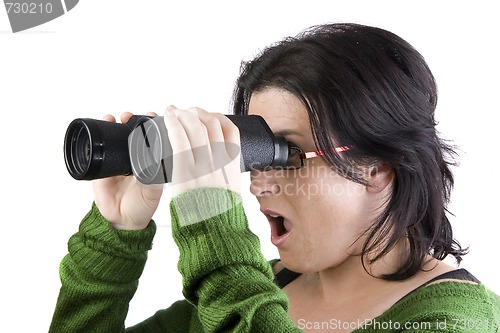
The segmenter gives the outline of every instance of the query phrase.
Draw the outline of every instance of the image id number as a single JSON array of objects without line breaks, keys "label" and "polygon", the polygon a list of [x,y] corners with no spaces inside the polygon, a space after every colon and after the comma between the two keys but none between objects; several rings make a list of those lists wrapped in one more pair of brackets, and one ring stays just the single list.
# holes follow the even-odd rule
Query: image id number
[{"label": "image id number", "polygon": [[48,14],[52,13],[53,7],[50,2],[45,4],[41,3],[39,4],[35,3],[21,2],[17,2],[13,3],[5,3],[7,11],[7,13],[21,14]]},{"label": "image id number", "polygon": [[472,320],[454,319],[453,325],[453,329],[465,330],[470,331],[474,331],[497,330],[500,326],[495,320],[486,319],[482,320]]}]

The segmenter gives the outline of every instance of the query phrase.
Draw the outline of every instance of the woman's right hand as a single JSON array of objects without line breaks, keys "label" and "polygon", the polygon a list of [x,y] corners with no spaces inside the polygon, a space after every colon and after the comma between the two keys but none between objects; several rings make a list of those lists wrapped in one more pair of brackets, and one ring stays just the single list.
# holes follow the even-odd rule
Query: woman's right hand
[{"label": "woman's right hand", "polygon": [[[100,212],[103,216],[115,229],[132,230],[140,230],[146,228],[158,206],[163,190],[163,185],[145,185],[136,180],[135,176],[116,176],[107,178],[99,179],[93,181],[93,186],[95,202]],[[127,112],[121,115],[121,122],[126,123],[133,114]],[[115,122],[115,118],[110,115],[104,117],[105,121]],[[157,116],[153,113],[147,113],[151,116]]]}]

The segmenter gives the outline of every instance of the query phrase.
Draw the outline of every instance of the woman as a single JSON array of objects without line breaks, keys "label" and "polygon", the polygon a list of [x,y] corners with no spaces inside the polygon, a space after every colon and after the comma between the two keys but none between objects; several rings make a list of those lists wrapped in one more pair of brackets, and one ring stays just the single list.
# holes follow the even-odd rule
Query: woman
[{"label": "woman", "polygon": [[[272,243],[278,247],[280,260],[268,263],[260,252],[258,241],[248,228],[239,193],[239,155],[213,149],[203,159],[195,148],[221,142],[240,144],[237,128],[224,116],[197,109],[181,110],[169,106],[164,118],[174,152],[190,150],[194,153],[174,159],[171,209],[174,238],[180,250],[179,269],[183,276],[185,298],[126,332],[268,332],[323,331],[352,332],[469,331],[495,332],[500,318],[500,299],[465,270],[457,270],[441,261],[450,254],[459,262],[465,252],[455,240],[445,211],[453,182],[448,159],[454,152],[436,134],[434,115],[437,97],[434,79],[422,56],[401,38],[381,29],[352,24],[333,24],[311,28],[295,38],[287,39],[265,50],[254,60],[244,65],[235,92],[234,113],[261,115],[276,135],[283,136],[289,143],[289,158],[285,168],[251,172],[251,188],[270,224]],[[62,287],[52,324],[51,331],[122,332],[128,304],[137,286],[155,230],[151,218],[161,197],[161,188],[141,186],[130,176],[94,181],[95,203],[69,244],[69,254],[61,264]],[[225,168],[203,176],[197,175],[201,163],[205,163],[210,160],[233,160]]]}]

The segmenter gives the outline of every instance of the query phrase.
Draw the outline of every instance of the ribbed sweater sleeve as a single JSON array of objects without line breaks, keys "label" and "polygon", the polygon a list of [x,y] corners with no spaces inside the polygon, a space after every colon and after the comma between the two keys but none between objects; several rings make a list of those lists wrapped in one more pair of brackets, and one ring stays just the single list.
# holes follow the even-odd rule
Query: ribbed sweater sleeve
[{"label": "ribbed sweater sleeve", "polygon": [[[289,333],[299,331],[288,316],[288,301],[286,295],[274,284],[271,266],[261,253],[259,239],[249,230],[239,194],[222,189],[205,188],[185,192],[174,198],[170,205],[174,238],[180,250],[178,268],[183,277],[183,291],[186,298],[197,307],[199,317],[205,332],[285,332]],[[192,221],[200,221],[199,216],[211,216],[197,224]],[[189,223],[179,220],[188,219]],[[214,211],[220,213],[215,216]]]},{"label": "ribbed sweater sleeve", "polygon": [[62,284],[49,332],[123,332],[129,303],[135,292],[147,258],[147,252],[151,247],[156,228],[152,220],[146,229],[139,231],[114,230],[100,213],[97,207],[93,203],[92,208],[82,221],[78,232],[69,239],[68,246],[68,253],[60,264],[60,278]]}]

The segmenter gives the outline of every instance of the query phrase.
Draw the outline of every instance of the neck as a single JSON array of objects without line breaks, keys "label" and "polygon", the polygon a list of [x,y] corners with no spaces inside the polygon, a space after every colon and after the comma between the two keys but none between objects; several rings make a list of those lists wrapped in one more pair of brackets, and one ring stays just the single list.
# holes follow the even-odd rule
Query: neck
[{"label": "neck", "polygon": [[359,256],[351,256],[338,265],[326,268],[315,273],[303,273],[299,279],[289,288],[284,289],[291,300],[290,314],[293,319],[310,317],[318,319],[334,317],[347,322],[359,319],[372,319],[385,312],[399,300],[410,292],[436,276],[454,268],[433,258],[428,256],[421,270],[410,278],[399,281],[389,281],[381,279],[380,276],[393,273],[398,266],[400,255],[406,254],[406,250],[393,250],[385,256],[365,269],[362,264]]},{"label": "neck", "polygon": [[367,297],[367,295],[380,294],[384,290],[386,286],[393,286],[399,282],[383,280],[380,276],[394,272],[399,264],[399,259],[403,251],[401,247],[397,246],[381,259],[371,265],[365,264],[364,268],[360,256],[351,256],[339,265],[333,267],[329,267],[313,274],[306,274],[305,279],[315,290],[315,294],[321,299],[325,301],[332,300],[336,302],[341,302],[345,300],[351,300],[355,297]]}]

